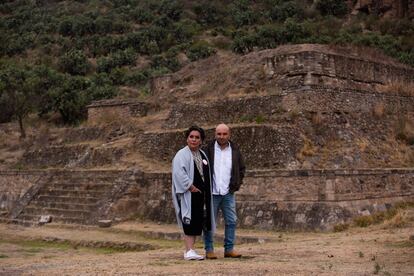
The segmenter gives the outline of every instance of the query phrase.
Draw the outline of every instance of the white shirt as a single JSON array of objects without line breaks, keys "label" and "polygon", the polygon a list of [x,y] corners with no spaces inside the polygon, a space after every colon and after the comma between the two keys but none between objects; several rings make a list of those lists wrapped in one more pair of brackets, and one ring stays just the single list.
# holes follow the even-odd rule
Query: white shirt
[{"label": "white shirt", "polygon": [[214,163],[213,186],[213,195],[226,195],[229,191],[229,186],[231,177],[232,161],[232,150],[230,144],[224,149],[222,150],[216,140],[214,147],[215,151],[214,158]]}]

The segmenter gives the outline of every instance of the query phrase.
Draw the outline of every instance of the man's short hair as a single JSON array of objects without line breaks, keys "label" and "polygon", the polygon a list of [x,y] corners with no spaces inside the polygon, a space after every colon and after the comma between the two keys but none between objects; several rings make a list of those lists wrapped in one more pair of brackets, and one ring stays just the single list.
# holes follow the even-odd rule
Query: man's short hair
[{"label": "man's short hair", "polygon": [[191,132],[194,131],[198,131],[200,134],[201,140],[204,141],[205,137],[205,132],[203,128],[196,126],[192,126],[186,130],[185,133],[185,138],[187,139]]}]

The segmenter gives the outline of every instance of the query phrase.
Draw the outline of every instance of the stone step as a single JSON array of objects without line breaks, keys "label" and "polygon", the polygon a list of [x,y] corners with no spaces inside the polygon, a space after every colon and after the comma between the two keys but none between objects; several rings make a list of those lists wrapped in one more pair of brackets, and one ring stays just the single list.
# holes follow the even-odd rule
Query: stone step
[{"label": "stone step", "polygon": [[91,214],[91,212],[89,211],[73,209],[66,209],[41,207],[33,206],[30,205],[24,209],[23,212],[24,215],[50,215],[54,217],[77,217],[83,219],[89,218]]},{"label": "stone step", "polygon": [[36,200],[39,201],[61,203],[65,203],[84,204],[93,204],[100,200],[100,198],[96,197],[81,197],[61,196],[55,196],[43,195],[39,195]]},{"label": "stone step", "polygon": [[79,190],[65,190],[59,189],[47,190],[46,188],[42,188],[37,195],[42,196],[57,196],[78,197],[80,198],[85,197],[102,197],[105,193],[105,191],[91,191],[85,190],[87,191]]},{"label": "stone step", "polygon": [[33,226],[37,225],[37,221],[30,220],[24,219],[18,219],[4,218],[0,218],[0,223],[11,224],[16,224],[25,226],[30,227],[28,226]]},{"label": "stone step", "polygon": [[[64,223],[77,224],[88,224],[86,220],[82,218],[76,217],[66,217],[52,216],[52,222]],[[17,220],[25,222],[26,224],[37,225],[40,217],[40,215],[23,214],[19,216]]]},{"label": "stone step", "polygon": [[113,176],[99,175],[99,172],[95,174],[86,175],[84,174],[63,175],[54,175],[50,181],[52,183],[59,183],[63,182],[64,183],[68,182],[85,183],[97,182],[102,183],[113,183],[118,177],[119,179],[119,175]]},{"label": "stone step", "polygon": [[85,191],[83,190],[94,191],[106,191],[111,188],[112,188],[113,184],[111,183],[83,183],[85,184],[77,183],[60,183],[62,182],[58,183],[49,184],[41,189],[42,190],[61,190],[76,191],[80,190]]},{"label": "stone step", "polygon": [[30,203],[30,206],[35,206],[41,208],[65,209],[70,210],[74,210],[72,209],[78,210],[89,211],[93,211],[97,209],[97,205],[95,204],[90,204],[76,203],[70,202],[66,203],[49,201],[35,200]]}]

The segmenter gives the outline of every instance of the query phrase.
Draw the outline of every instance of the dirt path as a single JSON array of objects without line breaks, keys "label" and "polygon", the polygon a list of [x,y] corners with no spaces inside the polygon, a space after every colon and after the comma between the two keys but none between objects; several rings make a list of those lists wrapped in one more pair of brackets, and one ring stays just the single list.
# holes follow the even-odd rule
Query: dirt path
[{"label": "dirt path", "polygon": [[[339,233],[296,233],[249,231],[239,230],[240,236],[258,236],[265,237],[265,242],[261,239],[255,243],[240,244],[236,248],[245,256],[240,259],[222,259],[223,249],[218,247],[219,260],[191,262],[182,260],[182,242],[147,238],[142,234],[149,230],[169,233],[177,232],[175,226],[129,223],[118,225],[110,229],[65,227],[53,225],[45,227],[25,228],[20,226],[0,224],[0,275],[135,275],[139,274],[154,275],[322,275],[414,275],[414,241],[410,241],[409,237],[414,234],[414,228],[411,224],[403,228],[384,229],[380,226],[365,228],[355,228]],[[115,244],[126,242],[153,244],[158,249],[136,252],[120,252],[109,249],[101,249],[80,247],[65,243],[41,242],[45,238],[58,238],[70,241],[107,241]],[[202,252],[201,242],[197,249]]]}]

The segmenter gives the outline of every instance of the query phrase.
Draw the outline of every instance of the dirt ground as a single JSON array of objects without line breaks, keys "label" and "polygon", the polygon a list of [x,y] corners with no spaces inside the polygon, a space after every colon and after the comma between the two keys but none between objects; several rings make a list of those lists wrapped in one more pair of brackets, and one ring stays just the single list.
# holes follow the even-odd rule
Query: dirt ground
[{"label": "dirt ground", "polygon": [[[218,245],[216,251],[219,255],[219,260],[191,261],[184,261],[182,241],[174,239],[174,234],[180,233],[175,225],[161,225],[130,222],[107,228],[56,225],[52,224],[40,227],[24,227],[16,225],[0,224],[0,275],[180,275],[376,275],[414,275],[414,241],[410,239],[414,232],[412,223],[401,228],[389,228],[382,225],[371,226],[367,228],[351,228],[343,232],[333,233],[298,232],[278,232],[243,230],[238,231],[239,237],[257,237],[257,242],[238,244],[237,249],[244,256],[240,259],[223,259],[223,248]],[[139,251],[119,250],[114,249],[115,244],[122,245],[127,243],[148,245],[150,250]],[[164,239],[153,238],[154,233],[165,233]],[[202,243],[198,243],[197,250],[202,253]]]}]

